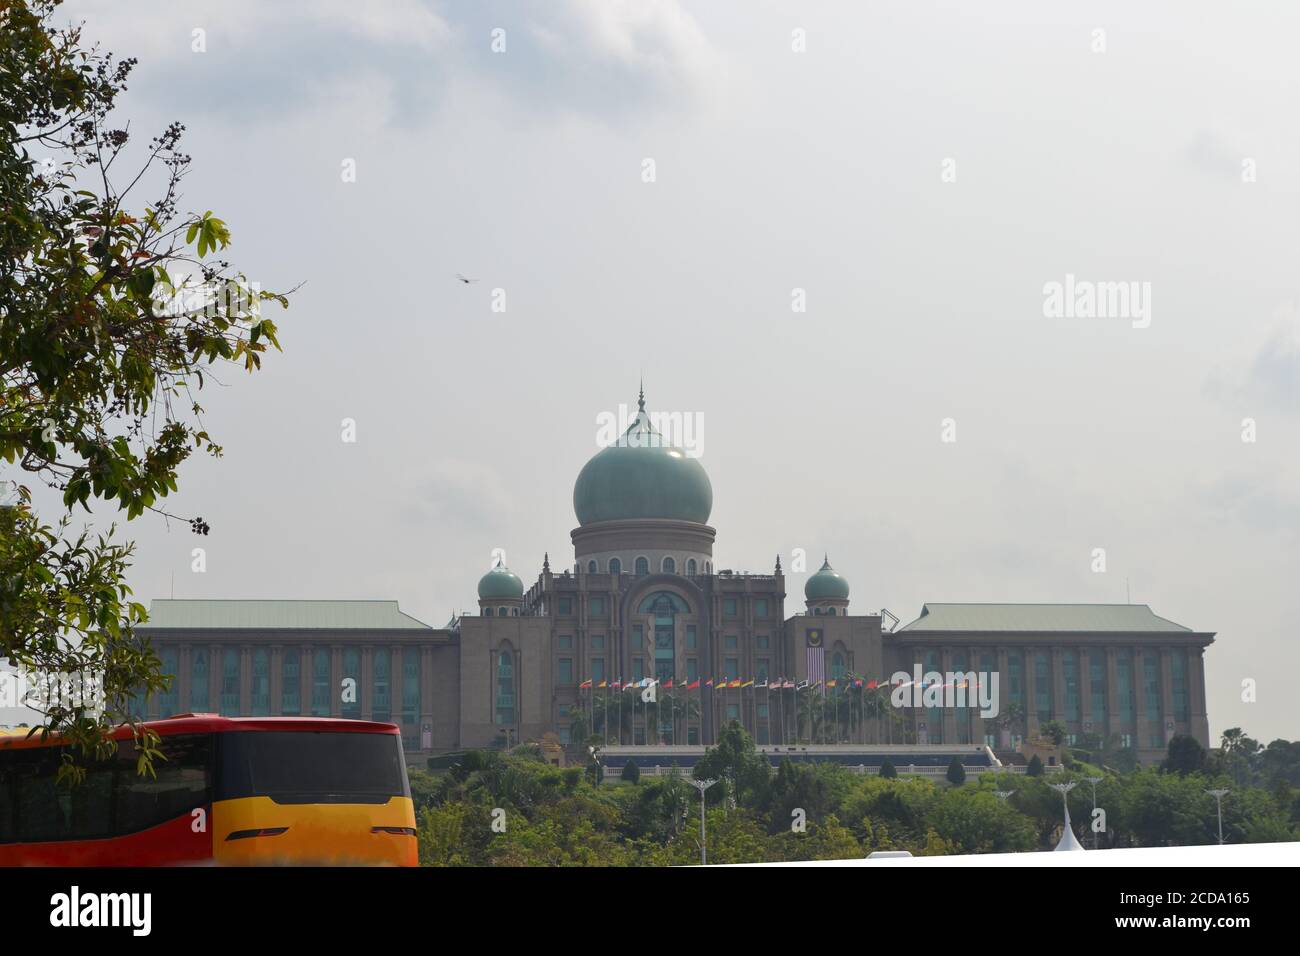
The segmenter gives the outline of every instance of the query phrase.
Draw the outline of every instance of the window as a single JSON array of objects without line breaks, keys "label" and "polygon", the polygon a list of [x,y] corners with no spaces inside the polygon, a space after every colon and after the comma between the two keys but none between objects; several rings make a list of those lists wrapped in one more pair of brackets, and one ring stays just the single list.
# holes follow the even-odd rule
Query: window
[{"label": "window", "polygon": [[1174,720],[1185,722],[1189,721],[1189,700],[1186,670],[1186,657],[1182,651],[1176,650],[1171,655],[1171,686]]},{"label": "window", "polygon": [[1035,706],[1039,719],[1045,721],[1051,719],[1052,703],[1052,693],[1050,669],[1048,655],[1044,653],[1040,653],[1035,656],[1034,664],[1035,670]]},{"label": "window", "polygon": [[558,600],[558,612],[562,615],[571,615],[573,612],[572,597],[561,596]]},{"label": "window", "polygon": [[514,673],[513,656],[509,650],[504,649],[498,654],[496,680],[496,723],[501,726],[515,723]]},{"label": "window", "polygon": [[572,727],[569,725],[563,725],[559,727],[559,742],[563,745],[568,745],[572,743]]},{"label": "window", "polygon": [[250,691],[250,712],[252,716],[268,716],[270,708],[270,675],[269,652],[264,646],[252,649],[252,679]]},{"label": "window", "polygon": [[734,598],[725,598],[723,602],[723,610],[724,616],[733,617],[737,616],[737,600]]},{"label": "window", "polygon": [[686,627],[686,645],[688,649],[697,649],[698,643],[696,625],[688,624]]},{"label": "window", "polygon": [[422,709],[422,692],[420,680],[420,649],[416,647],[404,647],[402,651],[402,729],[403,739],[409,749],[415,749],[420,746],[419,725]]},{"label": "window", "polygon": [[360,719],[362,712],[362,682],[361,653],[359,647],[352,646],[343,648],[343,678],[349,691],[342,697],[341,716],[345,718]]},{"label": "window", "polygon": [[[1146,708],[1148,719],[1159,721],[1162,717],[1161,710],[1161,695],[1159,679],[1159,659],[1154,655],[1148,654],[1143,656],[1143,677]],[[1162,742],[1153,746],[1163,746]]]},{"label": "window", "polygon": [[770,662],[769,658],[759,658],[757,661],[757,673],[756,678],[760,681],[765,681],[769,678]]},{"label": "window", "polygon": [[331,716],[331,651],[327,648],[315,647],[312,652],[312,693],[311,710],[312,716]]},{"label": "window", "polygon": [[162,674],[169,676],[170,680],[169,685],[159,696],[159,715],[164,718],[172,716],[179,712],[179,655],[176,646],[161,647],[159,655]]},{"label": "window", "polygon": [[1065,693],[1064,716],[1067,721],[1078,721],[1080,710],[1079,685],[1077,661],[1074,653],[1068,651],[1063,653],[1062,660]]},{"label": "window", "polygon": [[687,732],[687,741],[689,745],[695,746],[699,745],[700,734],[699,733],[699,728],[695,726],[689,726]]},{"label": "window", "polygon": [[1093,650],[1088,654],[1089,666],[1089,678],[1092,719],[1100,722],[1101,730],[1105,728],[1107,713],[1107,689],[1105,659],[1104,652],[1097,650]]},{"label": "window", "polygon": [[758,635],[756,638],[756,648],[765,650],[770,648],[770,637],[767,635]]},{"label": "window", "polygon": [[206,712],[210,706],[209,697],[209,651],[205,648],[195,647],[191,649],[190,660],[191,673],[189,710],[196,712]]},{"label": "window", "polygon": [[643,626],[638,624],[633,626],[632,641],[632,647],[639,650],[644,646],[644,631]]},{"label": "window", "polygon": [[573,678],[573,660],[570,658],[561,658],[558,663],[558,683],[567,685],[574,683]]},{"label": "window", "polygon": [[591,650],[603,650],[605,646],[605,640],[603,635],[593,635],[590,639]]},{"label": "window", "polygon": [[767,599],[760,598],[755,600],[754,606],[755,608],[755,616],[759,618],[768,618],[768,603]]},{"label": "window", "polygon": [[1121,745],[1122,748],[1130,748],[1133,746],[1131,734],[1126,733],[1120,735]]},{"label": "window", "polygon": [[511,616],[520,616],[520,608],[516,607],[511,609]]},{"label": "window", "polygon": [[508,617],[508,612],[506,607],[498,607],[498,617]]},{"label": "window", "polygon": [[661,570],[665,573],[676,573],[676,566],[675,561],[670,555],[663,558],[661,565]]},{"label": "window", "polygon": [[301,714],[301,667],[300,650],[296,647],[287,647],[282,650],[281,661],[281,695],[280,714],[288,716],[296,716]]},{"label": "window", "polygon": [[734,650],[738,648],[738,638],[734,635],[728,635],[724,637],[724,647],[728,650]]},{"label": "window", "polygon": [[483,616],[489,617],[494,616],[494,610],[491,606],[483,608]]},{"label": "window", "polygon": [[647,575],[649,572],[649,568],[648,559],[644,557],[637,557],[635,561],[635,573],[638,575]]},{"label": "window", "polygon": [[589,600],[589,610],[592,615],[603,615],[605,612],[605,604],[603,596],[591,596]]},{"label": "window", "polygon": [[1127,650],[1121,650],[1116,652],[1116,670],[1118,686],[1117,690],[1121,721],[1126,725],[1131,725],[1135,718],[1135,699],[1133,687],[1132,660],[1130,654]]},{"label": "window", "polygon": [[560,635],[558,638],[558,645],[561,650],[571,650],[573,646],[573,640],[572,635]]},{"label": "window", "polygon": [[390,670],[391,660],[391,650],[386,647],[375,647],[372,651],[372,675],[373,695],[371,705],[371,720],[386,722],[390,720],[392,707]]},{"label": "window", "polygon": [[831,678],[837,681],[844,677],[845,669],[845,660],[843,655],[839,653],[835,653],[832,657],[831,668]]},{"label": "window", "polygon": [[608,565],[609,573],[613,575],[621,574],[621,561],[617,558],[611,558]]},{"label": "window", "polygon": [[686,572],[688,576],[693,577],[697,575],[697,564],[696,560],[692,558],[687,560],[686,567]]},{"label": "window", "polygon": [[692,682],[698,679],[698,658],[691,657],[686,659],[687,679],[688,682]]},{"label": "window", "polygon": [[1023,666],[1021,654],[1013,651],[1008,653],[1008,686],[1009,702],[1024,707],[1024,694]]},{"label": "window", "polygon": [[589,574],[594,574],[598,573],[598,565],[597,561],[593,560],[589,560],[587,569]]},{"label": "window", "polygon": [[598,683],[606,680],[605,666],[605,662],[603,658],[593,658],[591,664],[591,678],[594,683]]},{"label": "window", "polygon": [[185,736],[161,737],[160,748],[167,759],[154,761],[154,776],[140,776],[136,771],[136,754],[134,744],[128,740],[119,744],[117,759],[118,764],[114,788],[114,832],[121,834],[138,832],[190,813],[194,809],[205,805],[211,801],[212,738],[205,736]]},{"label": "window", "polygon": [[644,670],[644,661],[642,657],[637,657],[632,660],[633,679],[636,683],[644,679],[645,675]]},{"label": "window", "polygon": [[236,647],[224,647],[222,657],[221,714],[227,716],[238,716],[240,711],[240,650]]},{"label": "window", "polygon": [[739,662],[737,657],[729,657],[725,659],[725,674],[728,680],[733,680],[739,678]]},{"label": "window", "polygon": [[727,703],[726,708],[727,720],[739,720],[740,715],[739,710],[739,704],[733,703]]}]

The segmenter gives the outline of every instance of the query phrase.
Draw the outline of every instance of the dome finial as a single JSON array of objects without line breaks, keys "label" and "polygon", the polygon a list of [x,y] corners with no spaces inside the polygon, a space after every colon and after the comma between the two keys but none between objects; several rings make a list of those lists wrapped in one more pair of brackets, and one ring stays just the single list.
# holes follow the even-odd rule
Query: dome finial
[{"label": "dome finial", "polygon": [[639,411],[644,412],[645,410],[644,387],[644,380],[642,374],[640,382],[639,401],[638,399]]}]

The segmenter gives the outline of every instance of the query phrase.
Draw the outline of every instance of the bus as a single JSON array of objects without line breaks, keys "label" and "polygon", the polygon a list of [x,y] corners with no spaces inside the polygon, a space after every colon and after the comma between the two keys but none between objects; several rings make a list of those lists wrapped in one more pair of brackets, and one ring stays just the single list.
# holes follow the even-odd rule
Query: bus
[{"label": "bus", "polygon": [[154,758],[154,776],[137,774],[137,751],[129,725],[112,731],[117,753],[103,760],[83,760],[87,775],[73,788],[55,781],[66,747],[55,737],[0,735],[0,866],[159,866],[193,864],[240,865],[417,865],[416,828],[399,729],[395,724],[330,718],[268,717],[224,717],[213,714],[187,714],[143,724],[159,734],[162,758]]}]

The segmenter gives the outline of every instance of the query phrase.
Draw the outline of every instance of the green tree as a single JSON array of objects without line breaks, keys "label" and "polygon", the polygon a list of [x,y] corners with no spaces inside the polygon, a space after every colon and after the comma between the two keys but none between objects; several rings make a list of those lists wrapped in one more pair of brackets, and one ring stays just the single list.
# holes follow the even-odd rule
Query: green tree
[{"label": "green tree", "polygon": [[951,760],[947,769],[946,776],[948,782],[954,786],[960,786],[965,783],[966,777],[965,769],[959,757],[955,756]]},{"label": "green tree", "polygon": [[[195,397],[215,368],[233,365],[256,371],[268,344],[278,348],[275,324],[261,314],[262,301],[286,299],[262,290],[215,255],[231,244],[230,231],[213,213],[185,214],[179,209],[179,184],[191,160],[179,148],[184,127],[173,123],[146,145],[142,164],[120,176],[131,134],[111,118],[134,64],[83,44],[80,28],[55,25],[57,0],[3,0],[4,27],[0,34],[0,390],[0,485],[8,485],[14,502],[0,522],[0,654],[20,667],[46,674],[97,674],[104,700],[60,701],[44,709],[43,726],[66,734],[82,750],[104,750],[104,728],[132,716],[134,695],[157,692],[167,685],[157,658],[133,631],[147,616],[125,583],[132,545],[112,542],[113,530],[95,536],[70,529],[70,511],[99,501],[131,520],[150,510],[164,515],[161,500],[177,489],[178,469],[194,450],[220,456],[221,448],[202,426],[202,410]],[[52,523],[37,513],[28,485],[9,476],[14,470],[61,493],[63,511]],[[138,190],[153,190],[153,198],[133,208]],[[207,523],[192,517],[191,530],[207,534]]]},{"label": "green tree", "polygon": [[894,779],[898,776],[897,771],[891,759],[887,757],[882,761],[879,770],[879,777],[887,779]]},{"label": "green tree", "polygon": [[629,759],[624,766],[621,777],[622,781],[635,785],[640,783],[641,775],[639,767],[634,760]]},{"label": "green tree", "polygon": [[1205,749],[1191,735],[1177,734],[1170,740],[1166,758],[1162,765],[1162,770],[1183,775],[1199,771],[1204,768],[1206,757]]},{"label": "green tree", "polygon": [[[738,721],[732,720],[720,733],[716,746],[709,748],[692,770],[695,780],[714,779],[724,781],[726,785],[713,788],[706,792],[710,800],[721,800],[728,789],[734,793],[739,804],[750,808],[761,807],[766,804],[771,778],[770,764],[765,756],[758,753],[753,740]],[[712,796],[717,789],[718,797]]]},{"label": "green tree", "polygon": [[1064,724],[1056,720],[1051,720],[1042,725],[1041,730],[1041,735],[1046,738],[1052,741],[1054,746],[1060,747],[1066,739],[1067,735],[1067,729]]},{"label": "green tree", "polygon": [[1039,777],[1043,776],[1044,770],[1043,763],[1038,755],[1035,754],[1031,756],[1026,769],[1026,776],[1033,777]]}]

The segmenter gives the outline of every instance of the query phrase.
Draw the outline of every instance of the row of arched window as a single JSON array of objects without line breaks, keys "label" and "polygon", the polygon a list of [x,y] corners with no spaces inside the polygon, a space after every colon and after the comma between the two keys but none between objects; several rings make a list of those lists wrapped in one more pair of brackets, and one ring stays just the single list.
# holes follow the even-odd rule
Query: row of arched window
[{"label": "row of arched window", "polygon": [[[495,616],[503,617],[520,615],[520,610],[518,607],[512,608],[503,607],[495,608]],[[494,608],[489,606],[483,608],[483,616],[494,616]]]},{"label": "row of arched window", "polygon": [[[635,559],[633,572],[637,575],[648,575],[650,571],[649,561],[645,556],[640,556]],[[660,572],[665,573],[678,573],[676,560],[670,556],[666,556],[661,560]],[[699,573],[699,566],[695,558],[686,559],[684,567],[685,576],[694,577]],[[608,564],[608,574],[623,574],[623,564],[620,558],[610,558]],[[600,563],[594,559],[590,559],[587,564],[587,572],[593,574],[600,573]],[[711,562],[704,562],[704,574],[711,574]]]}]

